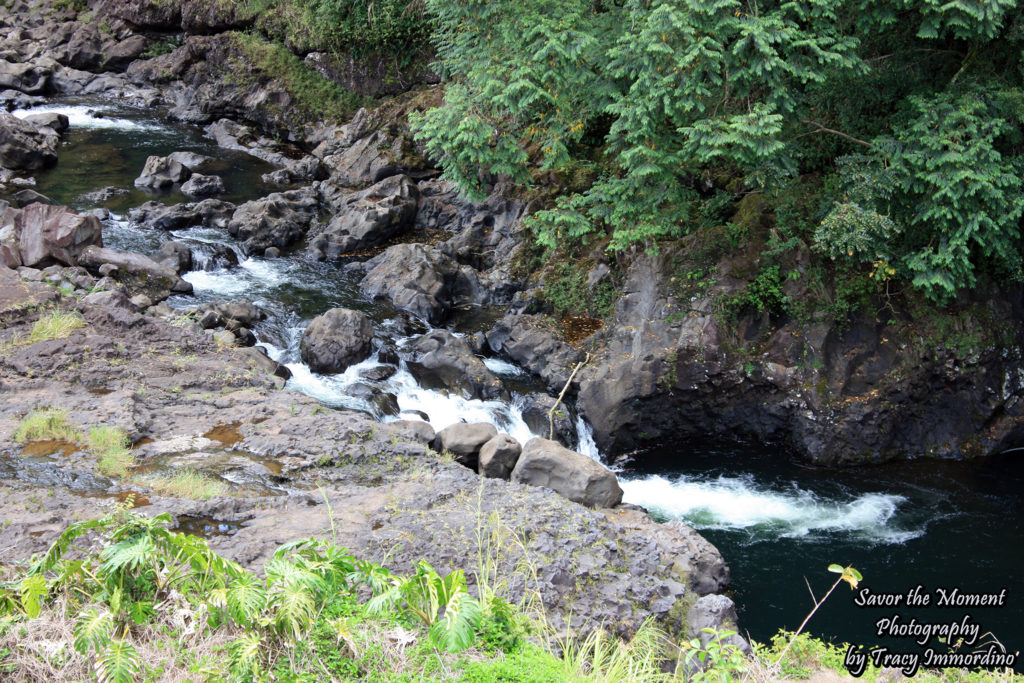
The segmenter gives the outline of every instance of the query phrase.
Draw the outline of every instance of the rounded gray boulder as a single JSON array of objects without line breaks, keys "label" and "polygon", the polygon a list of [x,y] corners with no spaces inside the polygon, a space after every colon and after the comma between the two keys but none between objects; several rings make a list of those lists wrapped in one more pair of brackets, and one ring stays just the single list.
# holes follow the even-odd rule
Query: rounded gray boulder
[{"label": "rounded gray boulder", "polygon": [[365,359],[372,353],[373,326],[364,314],[350,309],[336,308],[330,310],[314,319],[304,332],[300,347],[301,358],[314,372],[331,374],[343,372],[346,368]]}]

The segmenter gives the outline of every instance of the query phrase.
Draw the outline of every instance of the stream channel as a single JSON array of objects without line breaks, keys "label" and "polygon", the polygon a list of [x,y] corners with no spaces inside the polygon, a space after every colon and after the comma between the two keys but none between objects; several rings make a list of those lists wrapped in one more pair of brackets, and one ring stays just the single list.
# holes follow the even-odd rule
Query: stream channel
[{"label": "stream channel", "polygon": [[[1024,463],[1018,453],[965,462],[914,461],[839,470],[809,467],[787,454],[764,446],[725,445],[711,441],[670,446],[620,459],[615,462],[627,501],[646,507],[659,519],[681,518],[698,529],[719,548],[730,566],[742,631],[763,642],[780,628],[795,629],[812,606],[805,579],[820,597],[836,577],[825,570],[830,563],[856,566],[873,592],[957,587],[966,592],[994,592],[1008,588],[1007,607],[972,610],[971,616],[1012,651],[1024,648],[1024,528]],[[308,260],[299,252],[279,259],[245,258],[225,231],[198,227],[169,233],[136,225],[127,218],[127,210],[153,198],[168,204],[189,200],[180,194],[148,195],[132,187],[148,156],[184,150],[216,158],[207,172],[222,176],[228,192],[220,198],[238,203],[282,189],[264,185],[259,176],[272,168],[247,154],[221,149],[198,130],[105,102],[66,102],[34,109],[63,112],[72,120],[56,168],[40,176],[37,191],[78,210],[108,208],[103,237],[107,246],[152,254],[168,237],[190,245],[198,269],[183,276],[194,285],[194,296],[174,296],[168,303],[179,308],[209,301],[250,300],[268,312],[270,318],[253,330],[270,355],[293,371],[287,387],[311,395],[328,406],[375,412],[373,405],[347,394],[363,369],[377,365],[375,356],[337,376],[315,375],[299,359],[298,347],[303,329],[313,317],[337,305],[361,310],[373,320],[378,333],[403,344],[390,306],[366,299],[358,290],[358,278],[345,274],[339,265]],[[524,443],[532,434],[521,412],[521,395],[544,390],[527,372],[499,358],[484,361],[505,382],[514,398],[511,402],[468,400],[420,387],[405,368],[375,386],[396,396],[402,414],[381,419],[406,419],[425,413],[436,430],[458,421],[491,422]],[[911,640],[889,641],[875,636],[874,621],[895,611],[877,608],[853,609],[851,591],[841,586],[810,623],[809,631],[834,639],[868,645],[888,643],[897,651],[921,651]],[[456,315],[449,327],[459,334],[487,328],[501,311],[468,311]],[[944,622],[960,619],[965,609],[898,610],[902,618]],[[107,186],[131,189],[100,204],[81,199],[83,194]],[[579,451],[600,458],[585,424],[578,421]],[[238,266],[216,257],[227,249],[237,252]]]}]

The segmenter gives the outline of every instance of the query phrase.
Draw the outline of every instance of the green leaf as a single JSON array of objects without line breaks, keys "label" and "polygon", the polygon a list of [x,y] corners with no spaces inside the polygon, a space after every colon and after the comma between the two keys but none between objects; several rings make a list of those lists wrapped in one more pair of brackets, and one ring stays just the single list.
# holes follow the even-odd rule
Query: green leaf
[{"label": "green leaf", "polygon": [[829,572],[837,573],[841,574],[845,572],[845,568],[840,565],[836,564],[831,564],[828,568]]},{"label": "green leaf", "polygon": [[75,624],[73,645],[76,651],[84,655],[91,651],[98,651],[104,648],[110,640],[113,631],[114,623],[110,613],[93,607],[81,614]]},{"label": "green leaf", "polygon": [[98,683],[131,683],[140,671],[139,659],[136,649],[130,644],[120,640],[110,641],[96,656],[95,667]]},{"label": "green leaf", "polygon": [[40,614],[42,597],[47,594],[47,583],[45,577],[38,574],[26,576],[20,583],[20,592],[22,608],[29,618],[35,618]]}]

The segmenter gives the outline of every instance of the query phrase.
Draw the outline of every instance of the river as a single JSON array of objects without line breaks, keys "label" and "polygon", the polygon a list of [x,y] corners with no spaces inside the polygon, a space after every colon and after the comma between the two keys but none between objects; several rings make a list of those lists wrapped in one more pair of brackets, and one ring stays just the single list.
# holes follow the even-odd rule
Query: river
[{"label": "river", "polygon": [[[872,591],[902,592],[920,583],[926,591],[953,586],[972,593],[1009,589],[1009,607],[972,611],[975,618],[1013,651],[1023,645],[1024,563],[1024,463],[1017,453],[969,462],[914,461],[849,469],[812,468],[772,448],[698,442],[638,454],[616,463],[627,501],[644,506],[661,519],[682,519],[699,529],[720,549],[731,569],[742,630],[763,642],[780,627],[794,629],[812,606],[807,584],[820,597],[836,577],[825,570],[831,562],[857,567]],[[200,269],[184,275],[195,287],[195,296],[171,298],[174,307],[245,298],[266,309],[271,317],[255,329],[262,346],[294,373],[287,386],[310,395],[329,406],[376,412],[375,406],[348,393],[360,370],[376,364],[373,357],[337,376],[313,374],[299,359],[298,345],[304,327],[315,316],[334,306],[357,308],[373,318],[379,333],[404,342],[389,305],[367,300],[358,290],[357,281],[335,264],[315,262],[296,255],[275,259],[245,258],[224,231],[201,227],[167,233],[141,227],[127,219],[127,209],[155,198],[131,187],[147,156],[183,150],[217,157],[211,172],[223,177],[230,201],[242,202],[274,191],[258,178],[271,167],[243,153],[223,150],[192,128],[170,123],[154,115],[99,102],[74,102],[42,109],[67,113],[72,121],[56,168],[40,177],[38,191],[82,211],[96,207],[81,195],[108,185],[130,189],[101,204],[110,211],[103,235],[108,246],[150,253],[168,236],[191,246]],[[522,369],[496,358],[484,362],[514,390],[511,402],[469,400],[420,387],[404,368],[375,387],[396,395],[401,415],[376,415],[385,421],[425,414],[437,430],[461,419],[491,422],[523,442],[532,435],[521,412],[521,394],[541,389]],[[869,645],[886,641],[874,636],[874,623],[893,611],[852,607],[853,593],[842,585],[810,624],[809,631],[826,637]],[[922,620],[947,620],[964,610],[906,611]],[[585,423],[579,422],[580,451],[599,458]],[[224,265],[213,256],[220,249],[235,249],[240,264]],[[156,197],[167,204],[187,200],[181,194]],[[906,650],[910,641],[887,641]]]}]

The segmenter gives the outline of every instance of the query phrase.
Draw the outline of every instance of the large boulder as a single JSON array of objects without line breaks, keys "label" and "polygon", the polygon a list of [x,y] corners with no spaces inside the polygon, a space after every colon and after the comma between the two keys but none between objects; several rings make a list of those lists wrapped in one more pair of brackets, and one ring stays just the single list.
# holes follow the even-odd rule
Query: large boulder
[{"label": "large boulder", "polygon": [[5,112],[0,112],[0,167],[13,170],[38,171],[56,163],[59,137],[51,128],[39,127]]},{"label": "large boulder", "polygon": [[[322,157],[324,164],[330,172],[331,184],[343,186],[355,186],[378,182],[387,177],[400,174],[419,174],[429,166],[405,136],[393,136],[383,130],[378,130],[354,141],[347,147],[343,144],[349,140],[327,140],[313,150],[313,154]],[[353,118],[354,125],[361,115],[368,116],[364,109]]]},{"label": "large boulder", "polygon": [[406,359],[407,366],[411,374],[424,386],[451,391],[475,399],[495,399],[503,396],[504,390],[501,382],[472,351],[464,339],[457,337],[446,330],[436,329],[416,339],[409,348],[410,355]]},{"label": "large boulder", "polygon": [[69,265],[77,265],[79,257],[86,248],[93,246],[102,246],[102,225],[94,215],[78,215],[67,207],[36,203],[21,209],[7,208],[0,217],[0,243],[7,244],[5,263],[17,257],[18,265],[33,267],[59,262]]},{"label": "large boulder", "polygon": [[181,274],[192,270],[192,266],[193,262],[191,249],[186,244],[172,240],[164,242],[161,244],[158,250],[152,257],[154,261],[174,270],[176,273]]},{"label": "large boulder", "polygon": [[222,228],[226,228],[237,208],[233,203],[215,199],[207,199],[199,202],[170,205],[170,206],[154,201],[147,202],[129,211],[129,217],[134,222],[165,230],[180,230],[199,225]]},{"label": "large boulder", "polygon": [[169,157],[149,156],[140,175],[134,182],[136,187],[153,190],[161,190],[169,188],[175,184],[184,182],[190,177],[191,171],[181,163]]},{"label": "large boulder", "polygon": [[204,197],[209,197],[222,194],[226,191],[223,181],[219,176],[198,174],[193,174],[181,187],[181,192],[187,196],[195,198]]},{"label": "large boulder", "polygon": [[498,321],[487,334],[487,341],[491,349],[507,356],[512,360],[540,376],[551,390],[560,391],[567,381],[576,363],[582,360],[582,354],[569,344],[561,339],[539,315],[508,315]]},{"label": "large boulder", "polygon": [[365,294],[375,297],[388,297],[396,308],[412,313],[435,325],[443,321],[455,303],[487,303],[486,294],[482,293],[476,272],[469,266],[459,264],[435,247],[422,244],[403,243],[392,246],[360,266],[366,272],[359,285]]},{"label": "large boulder", "polygon": [[5,60],[0,60],[0,90],[10,89],[29,94],[41,94],[47,90],[53,69],[30,62],[13,62]]},{"label": "large boulder", "polygon": [[61,135],[68,130],[70,125],[70,121],[67,115],[57,112],[42,112],[44,113],[30,114],[25,116],[23,120],[36,126],[42,128],[49,128]]},{"label": "large boulder", "polygon": [[480,451],[483,446],[497,436],[497,431],[493,424],[486,423],[456,423],[445,428],[438,432],[432,444],[435,450],[442,452],[446,451],[452,454],[458,462],[472,469],[477,468]]},{"label": "large boulder", "polygon": [[270,247],[281,249],[288,247],[303,237],[316,217],[318,206],[316,198],[307,190],[293,190],[288,192],[274,193],[258,200],[247,202],[237,208],[228,224],[228,231],[242,242],[242,250],[249,255],[261,255]]},{"label": "large boulder", "polygon": [[621,502],[623,493],[614,474],[595,460],[570,450],[553,441],[540,438],[534,438],[526,443],[511,475],[512,481],[551,489],[573,501],[591,507],[613,507]]},{"label": "large boulder", "polygon": [[362,191],[349,196],[323,232],[315,238],[310,247],[318,257],[333,259],[350,252],[380,244],[408,229],[415,219],[420,193],[415,183],[407,175],[389,177]]},{"label": "large boulder", "polygon": [[513,471],[523,448],[514,438],[507,434],[498,434],[483,445],[479,452],[478,473],[482,476],[492,478],[508,479]]},{"label": "large boulder", "polygon": [[176,271],[141,254],[113,249],[91,246],[83,251],[79,258],[79,264],[97,273],[102,266],[109,264],[114,269],[106,268],[115,279],[120,282],[133,294],[145,294],[152,302],[159,302],[174,293],[192,293],[192,284],[179,277]]},{"label": "large boulder", "polygon": [[368,318],[362,313],[350,309],[334,308],[314,319],[306,329],[302,338],[300,349],[302,360],[316,373],[342,373],[346,368],[367,358],[372,352],[373,327]]}]

